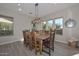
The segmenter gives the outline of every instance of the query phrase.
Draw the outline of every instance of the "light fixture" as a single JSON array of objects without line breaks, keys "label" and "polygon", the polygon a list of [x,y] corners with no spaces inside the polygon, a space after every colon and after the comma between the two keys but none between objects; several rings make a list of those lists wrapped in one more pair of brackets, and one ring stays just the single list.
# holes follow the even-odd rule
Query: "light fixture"
[{"label": "light fixture", "polygon": [[19,3],[17,4],[19,8],[18,7],[18,11],[22,11],[21,4]]},{"label": "light fixture", "polygon": [[19,8],[18,11],[22,11],[22,8]]},{"label": "light fixture", "polygon": [[43,23],[44,24],[46,24],[45,20]]},{"label": "light fixture", "polygon": [[39,23],[40,22],[40,18],[38,16],[38,12],[39,14],[38,9],[38,5],[40,4],[36,3],[35,6],[35,19],[31,22],[34,23]]},{"label": "light fixture", "polygon": [[21,4],[19,3],[16,5],[21,6]]}]

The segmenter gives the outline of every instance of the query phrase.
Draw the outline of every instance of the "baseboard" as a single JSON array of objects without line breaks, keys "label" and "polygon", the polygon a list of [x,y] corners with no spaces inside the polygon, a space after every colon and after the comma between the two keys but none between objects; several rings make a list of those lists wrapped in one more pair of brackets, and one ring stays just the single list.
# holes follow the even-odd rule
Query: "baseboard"
[{"label": "baseboard", "polygon": [[67,42],[66,42],[55,40],[57,42],[64,43],[62,44],[67,44]]},{"label": "baseboard", "polygon": [[2,45],[12,43],[17,41],[21,41],[19,40],[14,40],[16,41],[12,41],[0,43],[0,45]]}]

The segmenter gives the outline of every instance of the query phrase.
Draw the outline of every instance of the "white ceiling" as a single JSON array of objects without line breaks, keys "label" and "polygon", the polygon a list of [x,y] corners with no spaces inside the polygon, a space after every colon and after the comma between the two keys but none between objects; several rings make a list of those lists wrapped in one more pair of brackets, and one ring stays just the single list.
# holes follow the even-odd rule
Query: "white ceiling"
[{"label": "white ceiling", "polygon": [[[39,13],[39,17],[41,17],[47,15],[47,14],[55,12],[69,7],[73,5],[76,5],[76,3],[56,3],[58,4],[52,3],[39,3],[38,7],[39,9],[38,8],[39,12],[38,15]],[[34,17],[35,15],[35,4],[33,3],[21,3],[21,6],[20,7],[22,8],[22,12],[21,10],[20,13],[32,16]],[[18,9],[19,8],[17,4],[18,3],[0,3],[0,9],[3,8],[5,8],[12,11],[19,12]],[[32,14],[30,14],[28,13],[32,12]]]}]

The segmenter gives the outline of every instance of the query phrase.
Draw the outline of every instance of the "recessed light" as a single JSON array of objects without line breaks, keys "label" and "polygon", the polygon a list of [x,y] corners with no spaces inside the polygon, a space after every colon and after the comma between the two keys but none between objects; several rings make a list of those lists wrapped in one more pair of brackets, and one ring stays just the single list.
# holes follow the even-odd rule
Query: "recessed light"
[{"label": "recessed light", "polygon": [[18,6],[21,6],[20,2],[19,4],[18,2]]},{"label": "recessed light", "polygon": [[20,9],[19,7],[18,11],[22,11],[21,7]]}]

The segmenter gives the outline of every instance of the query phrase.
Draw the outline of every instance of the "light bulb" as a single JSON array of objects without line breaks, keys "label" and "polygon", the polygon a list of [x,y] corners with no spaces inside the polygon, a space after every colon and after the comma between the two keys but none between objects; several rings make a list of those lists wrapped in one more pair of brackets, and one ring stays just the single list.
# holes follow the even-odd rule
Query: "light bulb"
[{"label": "light bulb", "polygon": [[19,7],[18,11],[22,11],[21,7],[20,9]]},{"label": "light bulb", "polygon": [[18,5],[19,6],[21,6],[20,2]]},{"label": "light bulb", "polygon": [[46,22],[42,22],[45,24],[46,24]]}]

